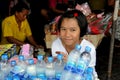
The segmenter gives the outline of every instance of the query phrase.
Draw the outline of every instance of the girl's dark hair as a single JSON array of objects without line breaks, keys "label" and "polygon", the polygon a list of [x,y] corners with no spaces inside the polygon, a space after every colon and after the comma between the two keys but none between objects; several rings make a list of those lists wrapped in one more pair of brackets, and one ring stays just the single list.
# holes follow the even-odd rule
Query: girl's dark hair
[{"label": "girl's dark hair", "polygon": [[16,12],[22,12],[23,9],[31,10],[30,9],[26,3],[22,2],[18,2],[13,8],[12,7],[11,14],[14,14]]},{"label": "girl's dark hair", "polygon": [[61,16],[61,17],[58,22],[57,26],[59,31],[60,31],[61,25],[62,22],[64,18],[75,18],[77,20],[81,33],[80,32],[80,37],[82,37],[86,34],[88,27],[88,23],[86,17],[81,11],[77,10],[70,10],[66,12]]}]

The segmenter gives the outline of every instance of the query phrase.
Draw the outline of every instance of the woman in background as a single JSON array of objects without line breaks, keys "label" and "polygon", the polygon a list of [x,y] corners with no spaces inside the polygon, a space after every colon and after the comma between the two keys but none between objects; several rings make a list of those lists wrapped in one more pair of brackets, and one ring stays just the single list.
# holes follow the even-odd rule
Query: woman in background
[{"label": "woman in background", "polygon": [[41,46],[36,44],[36,43],[33,38],[31,30],[29,24],[27,20],[27,16],[29,13],[29,8],[25,3],[21,2],[19,3],[17,3],[13,8],[14,14],[10,16],[5,18],[2,22],[2,37],[1,44],[7,44],[11,43],[12,44],[16,44],[17,46],[21,46],[26,43],[25,40],[27,39],[31,45],[32,45],[37,48],[40,48]]}]

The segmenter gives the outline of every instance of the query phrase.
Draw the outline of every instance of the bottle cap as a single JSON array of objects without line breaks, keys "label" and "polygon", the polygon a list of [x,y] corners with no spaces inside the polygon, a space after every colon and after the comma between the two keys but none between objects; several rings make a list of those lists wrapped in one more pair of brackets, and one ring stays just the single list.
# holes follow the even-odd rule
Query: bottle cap
[{"label": "bottle cap", "polygon": [[3,60],[8,60],[8,55],[6,53],[2,55],[1,58]]},{"label": "bottle cap", "polygon": [[19,60],[24,60],[24,56],[23,55],[19,55]]},{"label": "bottle cap", "polygon": [[85,50],[86,52],[90,52],[91,50],[92,49],[88,46],[86,46]]},{"label": "bottle cap", "polygon": [[57,57],[58,60],[60,60],[64,57],[63,56],[62,54],[58,54]]},{"label": "bottle cap", "polygon": [[28,59],[28,63],[30,64],[34,64],[34,60],[32,59]]},{"label": "bottle cap", "polygon": [[53,58],[52,57],[48,57],[48,62],[52,62],[53,60]]},{"label": "bottle cap", "polygon": [[14,60],[12,60],[11,63],[12,66],[15,66],[16,65],[16,61]]},{"label": "bottle cap", "polygon": [[77,44],[76,43],[75,48],[76,50],[80,50],[81,49],[81,45]]},{"label": "bottle cap", "polygon": [[41,61],[42,59],[43,61],[43,55],[39,55],[38,54],[37,59]]}]

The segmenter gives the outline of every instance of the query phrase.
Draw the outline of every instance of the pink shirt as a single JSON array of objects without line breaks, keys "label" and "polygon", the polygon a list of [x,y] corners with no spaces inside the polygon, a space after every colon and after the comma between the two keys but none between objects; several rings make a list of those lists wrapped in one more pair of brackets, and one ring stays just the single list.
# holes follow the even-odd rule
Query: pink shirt
[{"label": "pink shirt", "polygon": [[62,1],[67,4],[68,2],[68,0],[49,0],[49,7],[54,8],[56,7],[57,3],[58,1],[58,3],[62,3]]}]

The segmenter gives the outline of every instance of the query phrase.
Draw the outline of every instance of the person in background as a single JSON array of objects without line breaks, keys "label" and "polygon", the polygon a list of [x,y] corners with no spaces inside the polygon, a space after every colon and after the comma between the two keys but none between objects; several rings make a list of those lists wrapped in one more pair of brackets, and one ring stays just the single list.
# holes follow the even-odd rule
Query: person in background
[{"label": "person in background", "polygon": [[81,46],[81,51],[84,51],[85,50],[85,46],[87,46],[91,47],[91,51],[90,53],[91,57],[91,61],[90,62],[89,67],[93,67],[94,71],[94,74],[95,80],[99,78],[98,77],[97,73],[95,69],[96,63],[96,50],[94,45],[90,42],[82,38],[86,33],[87,31],[88,25],[86,17],[83,13],[77,10],[70,10],[66,12],[61,16],[61,17],[58,22],[57,26],[59,31],[59,37],[54,41],[53,41],[51,49],[52,53],[52,55],[55,59],[58,53],[59,54],[63,54],[63,58],[66,63],[67,59],[67,58],[70,52],[74,49],[76,44],[80,44]]},{"label": "person in background", "polygon": [[51,11],[51,15],[53,19],[57,16],[62,14],[66,11],[67,11],[68,8],[74,8],[75,2],[75,0],[49,0],[49,6]]},{"label": "person in background", "polygon": [[19,3],[18,3],[12,8],[14,8],[13,12],[14,10],[14,14],[11,16],[6,17],[2,22],[2,37],[1,44],[6,44],[10,43],[15,44],[18,46],[20,46],[26,43],[25,40],[27,39],[31,45],[32,45],[37,48],[43,47],[41,46],[36,44],[36,43],[33,38],[29,24],[27,20],[27,17],[29,13],[29,8],[25,3],[21,2]]},{"label": "person in background", "polygon": [[31,14],[29,16],[28,20],[30,24],[31,30],[33,34],[34,40],[35,38],[36,43],[41,45],[44,46],[45,51],[47,48],[46,49],[46,44],[44,39],[45,37],[44,26],[47,24],[49,24],[50,18],[49,13],[48,0],[43,0],[41,3],[41,0],[29,0],[31,10]]}]

